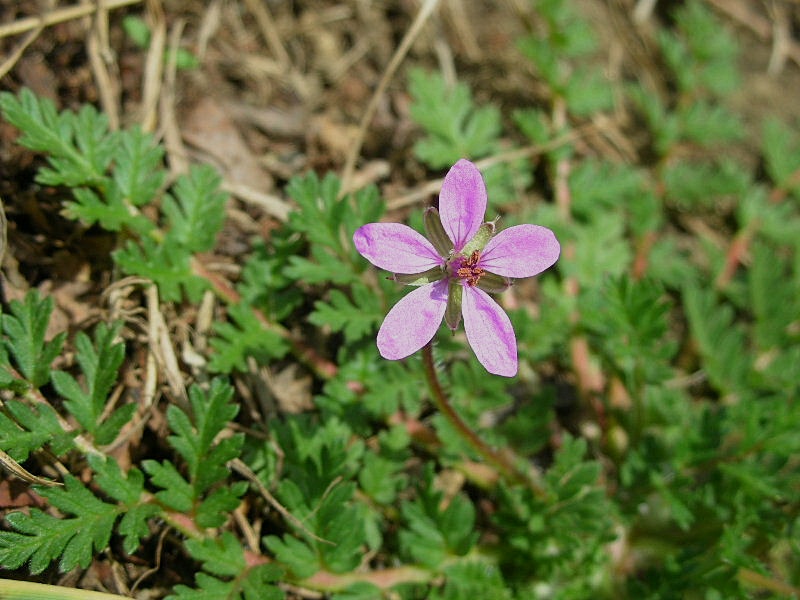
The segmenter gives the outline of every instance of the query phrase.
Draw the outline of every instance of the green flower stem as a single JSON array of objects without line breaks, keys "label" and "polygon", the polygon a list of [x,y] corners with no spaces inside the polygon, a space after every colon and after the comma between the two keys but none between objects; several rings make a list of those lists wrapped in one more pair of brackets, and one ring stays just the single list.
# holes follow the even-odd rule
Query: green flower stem
[{"label": "green flower stem", "polygon": [[542,497],[547,494],[541,484],[533,479],[533,473],[527,474],[518,469],[514,460],[505,453],[498,452],[492,448],[473,430],[467,424],[453,408],[439,380],[434,362],[431,341],[422,348],[422,357],[425,374],[431,393],[431,397],[438,410],[451,424],[466,442],[481,456],[501,473],[505,479],[513,482],[526,484],[537,496]]}]

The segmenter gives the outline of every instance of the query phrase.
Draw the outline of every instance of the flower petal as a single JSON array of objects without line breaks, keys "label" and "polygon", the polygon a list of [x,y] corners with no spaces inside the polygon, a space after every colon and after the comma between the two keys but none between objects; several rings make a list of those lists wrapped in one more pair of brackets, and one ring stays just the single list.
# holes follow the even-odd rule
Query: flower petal
[{"label": "flower petal", "polygon": [[444,179],[439,197],[439,211],[444,228],[453,243],[456,252],[461,252],[464,246],[477,232],[484,218],[487,205],[487,194],[485,184],[481,174],[474,164],[467,160],[461,159],[450,169]]},{"label": "flower petal", "polygon": [[355,246],[359,253],[377,267],[396,273],[411,274],[420,273],[444,264],[444,259],[440,257],[433,245],[422,235],[406,225],[398,223],[371,223],[362,226],[354,232],[353,239]]},{"label": "flower petal", "polygon": [[483,251],[479,262],[479,266],[490,272],[503,276],[517,278],[533,276],[543,271],[554,264],[560,255],[560,245],[552,231],[545,227],[526,224],[511,227],[500,232],[489,241]]},{"label": "flower petal", "polygon": [[389,311],[380,328],[377,337],[377,343],[381,356],[387,359],[395,360],[407,357],[421,348],[432,339],[441,324],[447,303],[448,280],[442,280],[417,288],[403,298]]},{"label": "flower petal", "polygon": [[516,338],[509,318],[503,310],[488,294],[476,287],[466,285],[463,292],[462,306],[465,332],[469,343],[481,364],[492,374],[510,377],[516,375],[518,368]]}]

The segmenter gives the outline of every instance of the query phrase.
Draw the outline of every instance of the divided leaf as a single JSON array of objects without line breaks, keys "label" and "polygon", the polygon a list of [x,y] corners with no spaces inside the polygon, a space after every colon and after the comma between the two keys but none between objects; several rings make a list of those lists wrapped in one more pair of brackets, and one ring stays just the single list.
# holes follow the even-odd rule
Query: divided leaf
[{"label": "divided leaf", "polygon": [[435,569],[451,556],[462,556],[468,553],[477,541],[478,535],[474,528],[476,514],[474,506],[466,497],[460,494],[455,496],[443,507],[443,495],[434,486],[432,469],[427,467],[419,493],[419,497],[411,502],[406,502],[401,505],[401,512],[407,527],[400,531],[399,538],[403,552],[416,561]]},{"label": "divided leaf", "polygon": [[426,132],[428,136],[415,143],[415,154],[432,168],[438,169],[452,165],[462,157],[480,158],[489,154],[497,148],[501,130],[500,113],[494,106],[475,107],[469,88],[461,82],[449,88],[441,75],[416,69],[409,74],[410,92],[414,101],[411,107],[411,116]]},{"label": "divided leaf", "polygon": [[116,342],[120,328],[119,323],[110,327],[101,322],[95,330],[94,345],[86,334],[79,332],[75,341],[77,353],[76,359],[81,368],[84,382],[83,386],[72,376],[62,371],[57,371],[52,374],[52,379],[55,390],[66,399],[65,406],[84,429],[94,437],[97,444],[104,445],[114,440],[123,426],[136,410],[136,404],[128,404],[116,409],[105,418],[103,417],[111,390],[118,377],[119,369],[124,358],[125,348],[123,342]]},{"label": "divided leaf", "polygon": [[167,218],[168,230],[165,244],[174,243],[187,253],[205,252],[213,248],[216,237],[222,226],[225,216],[225,203],[227,195],[219,190],[221,179],[218,173],[208,165],[196,166],[190,168],[189,173],[178,178],[172,190],[174,197],[166,194],[162,201],[162,210]]},{"label": "divided leaf", "polygon": [[17,400],[11,400],[3,403],[8,415],[0,411],[0,448],[6,452],[14,459],[18,461],[23,461],[27,459],[29,454],[49,444],[50,449],[56,456],[60,456],[72,448],[72,440],[75,432],[65,432],[60,423],[54,409],[48,405],[40,403],[32,406]]},{"label": "divided leaf", "polygon": [[22,301],[14,300],[10,302],[11,315],[6,314],[0,315],[5,346],[13,357],[21,373],[31,385],[37,388],[47,383],[50,378],[50,368],[53,360],[60,353],[66,333],[59,333],[49,341],[45,340],[48,324],[53,308],[53,299],[49,297],[41,298],[37,290],[30,290]]},{"label": "divided leaf", "polygon": [[258,364],[266,364],[272,359],[281,359],[290,348],[285,339],[274,330],[269,328],[262,323],[248,304],[241,303],[228,307],[228,322],[218,321],[214,324],[215,337],[210,340],[210,346],[214,351],[209,361],[209,371],[219,373],[229,373],[234,370],[247,371],[247,358],[254,358]]},{"label": "divided leaf", "polygon": [[218,436],[238,411],[238,406],[229,402],[233,395],[233,387],[219,379],[213,379],[207,391],[196,385],[188,389],[193,414],[192,418],[176,406],[171,404],[167,412],[168,421],[173,434],[168,439],[169,443],[187,462],[188,478],[184,478],[172,462],[147,460],[142,463],[152,482],[163,489],[155,494],[160,500],[175,510],[185,513],[193,512],[199,527],[214,527],[223,524],[226,517],[238,504],[238,499],[245,493],[247,486],[246,482],[211,488],[229,476],[227,462],[239,457],[244,439],[242,434],[237,434],[217,440]]},{"label": "divided leaf", "polygon": [[39,493],[50,501],[51,505],[74,517],[64,518],[53,516],[35,508],[31,509],[29,514],[14,512],[6,516],[6,521],[17,531],[13,532],[0,532],[0,565],[7,569],[16,569],[28,561],[31,574],[41,573],[52,561],[60,558],[58,571],[66,572],[78,566],[86,568],[96,554],[107,547],[115,520],[120,512],[118,507],[105,503],[98,499],[75,478],[67,475],[64,489],[54,488],[40,489]]},{"label": "divided leaf", "polygon": [[98,185],[103,182],[105,173],[113,157],[117,142],[117,136],[109,132],[107,116],[85,104],[77,115],[70,111],[58,112],[50,99],[36,97],[30,89],[24,88],[17,97],[7,92],[0,93],[0,108],[5,118],[23,132],[18,142],[26,147],[39,152],[47,153],[51,168],[44,168],[37,174],[37,181],[49,185],[65,185],[71,187],[86,185]]}]

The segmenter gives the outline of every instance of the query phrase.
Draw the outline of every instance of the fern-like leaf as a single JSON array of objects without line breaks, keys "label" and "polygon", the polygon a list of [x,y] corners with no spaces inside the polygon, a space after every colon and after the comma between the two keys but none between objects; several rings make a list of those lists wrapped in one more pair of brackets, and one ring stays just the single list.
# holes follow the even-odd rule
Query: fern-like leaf
[{"label": "fern-like leaf", "polygon": [[77,360],[84,377],[84,386],[81,386],[75,378],[65,372],[57,371],[52,374],[52,379],[55,389],[66,399],[65,406],[85,430],[94,436],[97,443],[102,445],[109,443],[117,436],[122,425],[129,420],[136,407],[134,403],[122,406],[104,420],[103,415],[110,391],[116,380],[124,357],[125,348],[123,343],[115,341],[119,332],[119,325],[109,327],[100,322],[95,331],[94,344],[87,335],[80,331],[76,338]]},{"label": "fern-like leaf", "polygon": [[35,387],[40,387],[49,381],[52,361],[60,353],[66,334],[58,334],[49,341],[45,339],[48,324],[53,308],[53,301],[51,297],[42,298],[36,290],[31,290],[22,301],[15,300],[10,303],[11,315],[2,315],[2,329],[5,336],[4,342],[23,376]]},{"label": "fern-like leaf", "polygon": [[31,573],[40,573],[54,560],[59,559],[59,570],[64,573],[78,566],[86,568],[94,555],[107,547],[114,523],[120,511],[117,506],[107,504],[98,499],[75,478],[67,474],[64,489],[56,488],[43,489],[38,492],[49,500],[50,504],[63,512],[75,516],[68,518],[60,518],[34,508],[29,513],[15,512],[6,516],[6,521],[17,531],[0,533],[0,566],[7,569],[15,569],[28,562]]}]

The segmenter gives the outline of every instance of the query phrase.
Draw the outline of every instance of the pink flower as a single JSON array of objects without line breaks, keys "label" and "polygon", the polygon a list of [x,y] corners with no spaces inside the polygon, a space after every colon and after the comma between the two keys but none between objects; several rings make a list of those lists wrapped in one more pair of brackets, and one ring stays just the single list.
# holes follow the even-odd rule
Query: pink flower
[{"label": "pink flower", "polygon": [[535,225],[517,225],[496,233],[494,222],[483,222],[487,204],[486,188],[482,176],[474,164],[462,158],[451,168],[444,179],[439,198],[439,210],[430,207],[425,214],[426,238],[406,225],[394,223],[370,223],[359,228],[352,236],[357,250],[375,266],[395,273],[394,279],[401,283],[418,287],[402,299],[389,311],[378,332],[377,343],[381,356],[393,360],[405,358],[420,349],[432,339],[444,319],[452,330],[456,329],[462,317],[467,338],[479,361],[490,373],[511,377],[517,373],[518,365],[516,339],[509,317],[488,294],[503,291],[511,284],[511,278],[532,277],[554,264],[560,254],[560,246],[551,229]]}]

